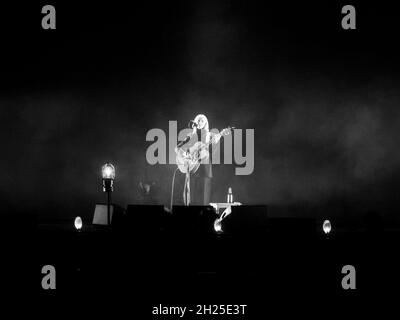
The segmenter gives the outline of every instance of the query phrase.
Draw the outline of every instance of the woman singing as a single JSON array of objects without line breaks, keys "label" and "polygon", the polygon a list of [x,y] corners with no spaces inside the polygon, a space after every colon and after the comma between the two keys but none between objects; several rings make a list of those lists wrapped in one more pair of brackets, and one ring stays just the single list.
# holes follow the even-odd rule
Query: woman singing
[{"label": "woman singing", "polygon": [[209,131],[209,123],[207,117],[202,114],[198,114],[192,122],[193,130],[191,134],[198,138],[192,140],[200,142],[205,146],[209,146],[198,150],[198,155],[201,160],[199,167],[195,173],[191,174],[190,181],[190,194],[191,204],[198,205],[208,205],[210,202],[211,192],[212,166],[211,162],[212,146],[218,143],[222,135],[213,133]]}]

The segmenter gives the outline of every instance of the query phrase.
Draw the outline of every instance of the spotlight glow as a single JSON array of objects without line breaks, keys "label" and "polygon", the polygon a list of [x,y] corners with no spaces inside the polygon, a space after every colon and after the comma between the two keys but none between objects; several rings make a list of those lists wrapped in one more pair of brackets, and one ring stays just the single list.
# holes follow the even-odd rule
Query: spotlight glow
[{"label": "spotlight glow", "polygon": [[75,227],[78,231],[81,230],[81,229],[83,225],[83,223],[81,217],[77,216],[75,219],[74,224]]},{"label": "spotlight glow", "polygon": [[331,232],[332,228],[331,223],[329,220],[325,220],[323,223],[323,230],[326,235],[327,235]]},{"label": "spotlight glow", "polygon": [[102,168],[102,175],[103,179],[109,179],[114,180],[115,178],[115,167],[110,163],[106,163]]},{"label": "spotlight glow", "polygon": [[220,233],[222,233],[223,232],[222,227],[221,221],[223,221],[219,218],[217,218],[214,222],[214,228],[215,232]]}]

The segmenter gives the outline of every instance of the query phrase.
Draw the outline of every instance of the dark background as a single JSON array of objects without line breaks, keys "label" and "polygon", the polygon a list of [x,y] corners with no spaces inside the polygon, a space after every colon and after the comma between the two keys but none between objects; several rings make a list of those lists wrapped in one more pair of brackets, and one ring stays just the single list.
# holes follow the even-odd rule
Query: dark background
[{"label": "dark background", "polygon": [[[235,199],[245,204],[299,204],[332,207],[346,208],[353,207],[362,210],[379,210],[393,223],[397,222],[398,189],[400,178],[399,126],[400,122],[399,61],[398,37],[400,25],[395,8],[385,3],[350,2],[357,8],[357,30],[343,30],[341,8],[350,3],[341,1],[268,4],[264,1],[171,1],[124,4],[113,1],[106,4],[84,5],[79,1],[1,5],[0,33],[1,49],[0,124],[2,140],[0,194],[3,211],[38,213],[59,217],[92,214],[95,202],[104,202],[101,186],[100,169],[109,160],[116,166],[117,177],[113,201],[122,205],[140,202],[137,185],[141,181],[155,182],[154,204],[168,204],[174,165],[148,165],[144,156],[150,143],[145,140],[147,131],[153,128],[168,129],[168,120],[177,120],[180,130],[198,113],[207,114],[212,128],[234,127],[255,129],[255,169],[251,176],[234,176],[234,165],[214,166],[213,201],[224,201],[229,185],[233,188]],[[44,4],[53,4],[57,10],[56,30],[43,30],[41,9]],[[181,201],[181,175],[177,180],[176,201]]]}]

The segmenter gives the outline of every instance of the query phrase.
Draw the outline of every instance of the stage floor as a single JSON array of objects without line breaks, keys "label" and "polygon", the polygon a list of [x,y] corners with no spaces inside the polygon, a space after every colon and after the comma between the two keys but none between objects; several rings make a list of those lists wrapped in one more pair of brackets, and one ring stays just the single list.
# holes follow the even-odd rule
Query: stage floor
[{"label": "stage floor", "polygon": [[[337,314],[345,305],[357,314],[359,308],[365,308],[365,302],[392,298],[400,284],[400,263],[397,257],[400,232],[386,230],[350,231],[332,232],[328,237],[318,230],[300,229],[306,225],[302,219],[294,219],[288,231],[279,223],[263,231],[246,229],[244,233],[235,229],[230,233],[203,232],[177,228],[157,229],[141,224],[113,227],[89,225],[79,231],[66,224],[36,224],[36,228],[9,229],[2,234],[5,262],[2,266],[4,277],[2,287],[7,290],[32,294],[45,304],[50,302],[54,305],[79,302],[81,308],[95,312],[112,306],[113,310],[125,310],[149,319],[168,318],[165,314],[154,316],[153,312],[169,311],[163,307],[185,306],[189,310],[212,305],[246,305],[246,313],[239,315],[225,315],[221,318],[256,319],[273,311],[283,314],[318,314],[317,308],[335,305]],[[43,283],[48,271],[44,270],[45,265],[54,267],[56,278],[55,289],[43,289]],[[342,287],[350,267],[354,269],[355,289]],[[195,314],[187,312],[184,318],[213,319],[215,314]]]}]

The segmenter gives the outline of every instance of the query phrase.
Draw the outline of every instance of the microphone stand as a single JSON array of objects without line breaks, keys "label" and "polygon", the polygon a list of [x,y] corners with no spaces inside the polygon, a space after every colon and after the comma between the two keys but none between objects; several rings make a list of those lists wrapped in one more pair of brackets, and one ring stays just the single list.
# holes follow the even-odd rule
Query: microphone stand
[{"label": "microphone stand", "polygon": [[176,172],[177,172],[179,168],[177,167],[174,172],[172,182],[171,191],[170,208],[170,213],[172,213],[173,201],[174,191],[174,187]]}]

